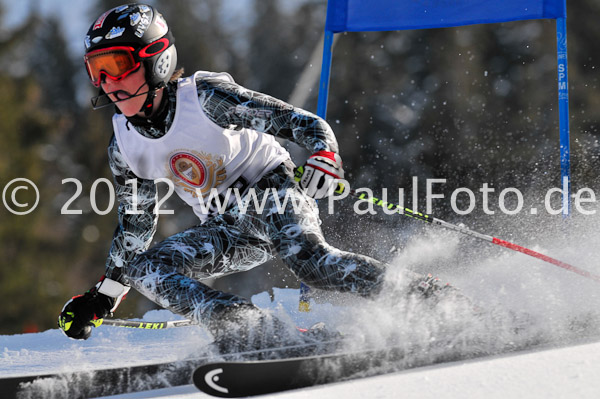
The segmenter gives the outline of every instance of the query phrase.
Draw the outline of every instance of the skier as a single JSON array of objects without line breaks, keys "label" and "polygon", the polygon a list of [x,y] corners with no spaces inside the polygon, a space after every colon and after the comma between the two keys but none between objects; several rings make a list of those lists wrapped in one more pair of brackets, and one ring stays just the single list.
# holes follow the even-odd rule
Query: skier
[{"label": "skier", "polygon": [[[107,151],[119,202],[118,224],[106,264],[105,275],[89,291],[68,301],[59,316],[59,327],[71,338],[87,340],[96,321],[113,313],[131,287],[159,305],[207,327],[222,350],[243,349],[272,345],[298,338],[283,323],[241,297],[209,288],[202,280],[248,270],[265,262],[275,254],[304,282],[316,288],[349,292],[368,297],[377,294],[382,287],[385,265],[375,259],[337,249],[327,244],[323,236],[314,199],[323,198],[344,174],[336,140],[330,127],[323,119],[264,94],[249,90],[235,83],[227,73],[197,72],[186,78],[176,69],[177,57],[173,36],[164,18],[154,7],[140,3],[115,7],[101,15],[90,27],[85,38],[85,64],[91,83],[101,91],[92,101],[95,108],[114,103],[113,134]],[[177,194],[195,211],[200,223],[149,248],[158,224],[156,179],[169,179]],[[287,151],[276,141],[276,137],[293,141],[312,152],[299,183],[294,180],[294,166]],[[268,196],[263,211],[248,198],[252,190],[258,199]],[[282,212],[272,211],[277,204],[283,204],[287,195],[288,199]],[[226,193],[235,188],[244,202]],[[428,287],[431,279],[419,283]]]}]

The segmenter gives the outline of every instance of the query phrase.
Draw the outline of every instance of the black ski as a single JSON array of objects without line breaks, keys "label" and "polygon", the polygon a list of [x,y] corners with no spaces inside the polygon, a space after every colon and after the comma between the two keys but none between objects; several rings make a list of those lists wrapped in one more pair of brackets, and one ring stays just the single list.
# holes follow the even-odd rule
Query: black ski
[{"label": "black ski", "polygon": [[193,374],[193,381],[196,387],[204,392],[214,396],[228,398],[258,395],[323,384],[355,378],[392,372],[402,368],[398,363],[404,358],[404,350],[397,347],[386,350],[368,350],[356,352],[331,354],[275,360],[207,363],[198,367]]},{"label": "black ski", "polygon": [[105,369],[36,375],[0,378],[0,390],[2,398],[86,398],[104,396],[189,384],[192,371],[198,366],[207,362],[209,358],[198,358],[200,359],[135,366],[120,367]]},{"label": "black ski", "polygon": [[260,349],[251,351],[217,355],[207,351],[207,355],[191,359],[134,366],[128,366],[94,370],[50,373],[41,375],[35,375],[8,377],[0,377],[0,397],[5,398],[64,398],[75,399],[114,395],[188,384],[192,383],[192,375],[195,369],[199,366],[215,360],[215,355],[219,359],[255,359],[286,356],[304,351],[315,351],[323,345],[315,342],[315,344],[299,345]]}]

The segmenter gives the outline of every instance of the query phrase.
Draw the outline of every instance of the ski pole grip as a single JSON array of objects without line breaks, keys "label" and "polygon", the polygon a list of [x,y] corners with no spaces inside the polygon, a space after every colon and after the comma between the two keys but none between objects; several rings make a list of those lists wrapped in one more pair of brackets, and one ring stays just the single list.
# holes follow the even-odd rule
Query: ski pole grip
[{"label": "ski pole grip", "polygon": [[299,166],[294,169],[294,179],[296,182],[300,182],[304,172],[304,168],[303,166]]}]

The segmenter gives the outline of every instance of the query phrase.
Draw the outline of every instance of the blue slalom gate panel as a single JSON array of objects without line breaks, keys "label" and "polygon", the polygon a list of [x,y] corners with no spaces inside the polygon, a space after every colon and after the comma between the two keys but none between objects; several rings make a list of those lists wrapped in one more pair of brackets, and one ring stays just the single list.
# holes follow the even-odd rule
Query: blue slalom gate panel
[{"label": "blue slalom gate panel", "polygon": [[558,19],[566,16],[566,7],[563,0],[329,0],[325,29],[334,33],[349,31],[383,31],[432,28],[533,19]]}]

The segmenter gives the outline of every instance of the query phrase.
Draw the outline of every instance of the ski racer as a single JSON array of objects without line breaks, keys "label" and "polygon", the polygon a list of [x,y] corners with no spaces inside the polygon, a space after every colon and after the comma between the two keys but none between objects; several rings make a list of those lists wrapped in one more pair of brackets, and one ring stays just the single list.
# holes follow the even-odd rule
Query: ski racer
[{"label": "ski racer", "polygon": [[[90,80],[101,92],[91,100],[95,108],[114,103],[113,134],[108,147],[109,162],[119,202],[118,219],[104,274],[98,283],[84,294],[71,298],[60,313],[58,325],[67,336],[76,339],[88,339],[96,322],[114,312],[131,287],[160,306],[207,327],[222,350],[230,350],[234,344],[241,348],[259,347],[297,338],[285,335],[283,323],[242,297],[210,288],[202,280],[248,270],[262,264],[276,254],[300,280],[316,288],[355,293],[366,297],[376,295],[382,288],[385,265],[375,259],[333,248],[323,237],[315,199],[323,198],[344,174],[337,142],[332,129],[323,119],[272,97],[240,86],[228,74],[200,71],[183,79],[181,69],[176,69],[177,57],[173,36],[163,16],[152,5],[128,4],[105,11],[90,27],[85,38],[85,64]],[[195,225],[149,248],[157,226],[157,181],[170,181],[175,191],[193,210],[199,219]],[[314,154],[306,161],[301,181],[295,182],[293,164],[287,151],[276,141],[276,137],[294,141]],[[262,212],[253,201],[247,201],[252,190],[260,201],[267,195],[266,204]],[[283,204],[286,196],[288,200],[282,210],[272,211],[277,204]],[[231,190],[240,194],[241,204]],[[419,282],[429,287],[430,280]]]}]

